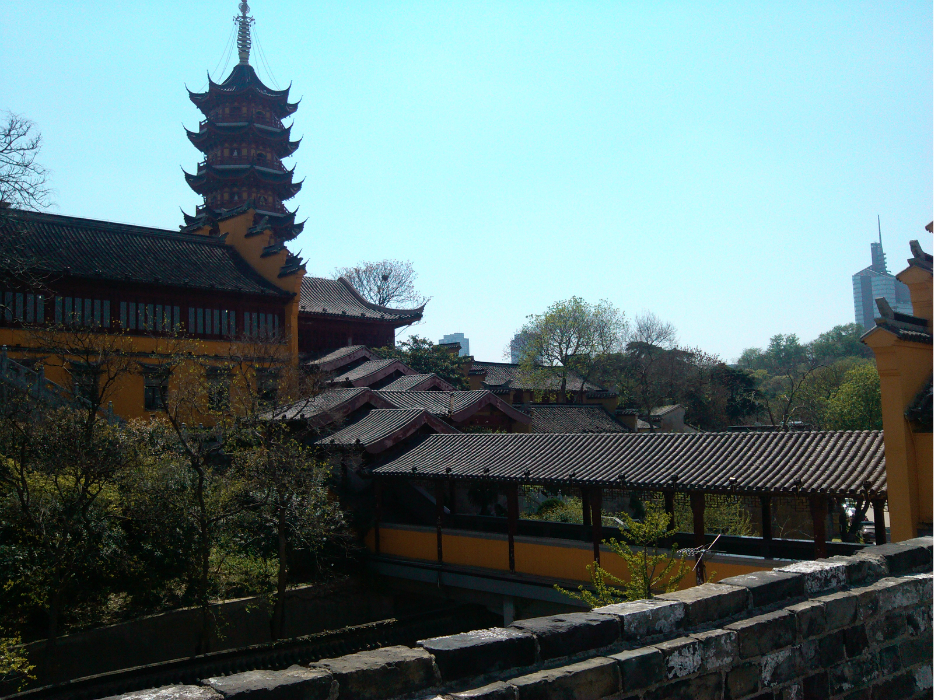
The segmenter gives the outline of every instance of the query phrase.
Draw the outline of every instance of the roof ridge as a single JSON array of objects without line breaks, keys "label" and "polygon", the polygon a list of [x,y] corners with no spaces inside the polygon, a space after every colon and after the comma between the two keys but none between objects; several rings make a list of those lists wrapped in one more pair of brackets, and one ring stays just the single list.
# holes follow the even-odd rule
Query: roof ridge
[{"label": "roof ridge", "polygon": [[115,231],[137,235],[165,238],[218,246],[227,247],[222,238],[183,233],[179,231],[120,222],[110,221],[43,212],[36,212],[18,209],[10,209],[15,218],[21,218],[27,221],[36,217],[41,217],[51,223],[57,222],[62,223],[71,222],[71,226],[87,228],[97,228],[102,230]]}]

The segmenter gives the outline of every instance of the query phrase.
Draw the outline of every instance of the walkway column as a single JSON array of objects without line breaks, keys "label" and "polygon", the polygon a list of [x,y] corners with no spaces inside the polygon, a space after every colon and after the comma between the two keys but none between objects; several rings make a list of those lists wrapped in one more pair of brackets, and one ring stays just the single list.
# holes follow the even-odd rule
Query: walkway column
[{"label": "walkway column", "polygon": [[439,564],[443,562],[442,537],[442,527],[444,508],[444,482],[438,479],[435,483],[436,517],[437,545],[437,560]]},{"label": "walkway column", "polygon": [[693,516],[694,540],[694,547],[700,547],[704,546],[706,542],[705,515],[705,494],[702,492],[692,492],[690,495],[690,500]]},{"label": "walkway column", "polygon": [[873,499],[871,503],[874,513],[875,544],[879,545],[886,544],[887,540],[884,515],[885,499]]},{"label": "walkway column", "polygon": [[767,559],[771,558],[772,532],[772,520],[771,495],[760,495],[761,507],[762,531],[762,556]]},{"label": "walkway column", "polygon": [[822,494],[812,494],[810,498],[810,504],[813,526],[815,559],[827,558],[826,528],[827,510],[827,498]]},{"label": "walkway column", "polygon": [[580,490],[582,505],[582,520],[584,528],[588,528],[592,525],[591,512],[590,495],[587,488],[581,488]]},{"label": "walkway column", "polygon": [[675,520],[674,516],[675,512],[674,503],[674,491],[667,490],[663,492],[664,496],[664,504],[665,512],[671,516],[669,528],[674,528],[675,524]]},{"label": "walkway column", "polygon": [[380,526],[382,506],[382,483],[380,479],[376,478],[373,485],[375,498],[375,503],[374,516],[375,520],[374,529],[374,537],[375,553],[380,555]]},{"label": "walkway column", "polygon": [[594,561],[599,564],[600,560],[600,544],[602,540],[602,489],[596,488],[591,491],[590,496],[591,513],[593,544]]},{"label": "walkway column", "polygon": [[514,538],[517,533],[518,511],[518,484],[509,484],[506,489],[507,505],[507,522],[509,571],[515,572],[515,553]]}]

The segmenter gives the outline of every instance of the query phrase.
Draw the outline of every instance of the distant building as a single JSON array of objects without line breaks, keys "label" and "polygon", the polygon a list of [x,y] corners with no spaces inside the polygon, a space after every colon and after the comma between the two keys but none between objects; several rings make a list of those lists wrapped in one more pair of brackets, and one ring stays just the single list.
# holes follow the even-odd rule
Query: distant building
[{"label": "distant building", "polygon": [[466,356],[470,355],[469,344],[469,339],[462,333],[452,333],[444,336],[439,342],[439,344],[448,344],[459,343],[460,345],[459,356]]},{"label": "distant building", "polygon": [[529,331],[519,331],[514,336],[510,342],[510,360],[512,364],[518,364],[521,362],[525,348],[528,342],[529,335]]},{"label": "distant building", "polygon": [[872,265],[852,276],[855,316],[855,321],[867,330],[874,328],[876,311],[875,299],[884,297],[895,312],[911,315],[912,309],[909,288],[888,271],[882,245],[880,232],[879,242],[871,244]]}]

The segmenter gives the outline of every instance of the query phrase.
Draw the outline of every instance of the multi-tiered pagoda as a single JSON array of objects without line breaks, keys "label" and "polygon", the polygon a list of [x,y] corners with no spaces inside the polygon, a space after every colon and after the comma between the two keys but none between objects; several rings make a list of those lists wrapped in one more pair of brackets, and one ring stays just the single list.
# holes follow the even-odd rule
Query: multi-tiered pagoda
[{"label": "multi-tiered pagoda", "polygon": [[190,98],[205,116],[197,132],[187,131],[190,142],[206,155],[194,174],[184,173],[189,186],[204,198],[204,204],[198,207],[194,216],[185,215],[185,229],[199,228],[250,202],[264,228],[272,227],[279,243],[295,238],[303,226],[295,223],[295,212],[287,209],[284,203],[296,195],[301,188],[301,182],[293,182],[294,168],[288,170],[281,161],[296,152],[300,142],[290,139],[291,125],[285,126],[282,121],[297,110],[298,104],[288,102],[289,89],[274,90],[264,85],[249,62],[251,43],[250,28],[254,20],[248,15],[249,7],[245,1],[239,7],[237,45],[240,60],[225,81],[219,84],[208,78],[208,91],[201,93],[189,92]]}]

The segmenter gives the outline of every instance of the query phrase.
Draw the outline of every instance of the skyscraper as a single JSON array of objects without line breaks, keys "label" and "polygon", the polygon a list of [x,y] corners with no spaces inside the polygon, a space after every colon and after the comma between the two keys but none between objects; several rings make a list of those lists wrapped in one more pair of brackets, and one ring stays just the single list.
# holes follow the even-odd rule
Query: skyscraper
[{"label": "skyscraper", "polygon": [[444,336],[439,342],[439,344],[446,344],[459,343],[460,347],[459,356],[466,356],[470,354],[469,347],[469,339],[462,333],[452,333]]},{"label": "skyscraper", "polygon": [[883,296],[896,313],[913,314],[908,287],[888,272],[885,256],[883,251],[880,224],[879,241],[871,244],[871,265],[852,276],[855,317],[856,322],[868,330],[875,326],[874,320],[876,315],[875,299]]}]

